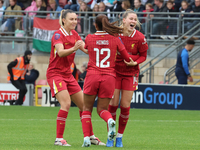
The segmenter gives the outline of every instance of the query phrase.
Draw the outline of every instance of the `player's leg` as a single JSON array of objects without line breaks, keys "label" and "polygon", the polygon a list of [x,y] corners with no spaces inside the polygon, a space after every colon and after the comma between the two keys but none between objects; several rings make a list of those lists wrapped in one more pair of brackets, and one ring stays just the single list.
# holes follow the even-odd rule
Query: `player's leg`
[{"label": "player's leg", "polygon": [[122,85],[122,79],[120,75],[118,74],[116,74],[115,85],[115,89],[113,98],[111,100],[109,105],[108,110],[111,114],[114,120],[116,120],[116,113],[119,103],[120,90]]},{"label": "player's leg", "polygon": [[138,85],[137,78],[135,77],[124,77],[123,79],[122,86],[121,99],[120,106],[120,110],[119,121],[118,132],[116,138],[116,147],[123,147],[122,140],[123,134],[127,124],[129,117],[130,105],[133,93],[134,93],[134,90],[136,90]]},{"label": "player's leg", "polygon": [[111,113],[107,110],[108,108],[109,103],[111,99],[112,98],[99,98],[97,104],[97,112],[102,119],[107,123],[108,131],[108,139],[109,141],[113,141],[114,137],[116,134],[115,126],[115,122],[112,117]]},{"label": "player's leg", "polygon": [[[71,81],[69,85],[68,83],[68,89],[69,89],[72,101],[76,104],[79,109],[79,113],[81,119],[82,118],[83,106],[83,93],[80,87],[77,82],[77,80],[76,82],[73,76],[72,76],[70,80]],[[91,123],[90,128],[90,138],[91,144],[98,145],[104,145],[106,144],[102,142],[96,137],[95,136],[93,132],[92,122],[89,123]],[[91,88],[91,84],[87,84],[90,86]],[[84,86],[88,86],[86,85],[84,84]],[[87,82],[86,80],[85,83]],[[87,80],[87,77],[86,78]],[[93,107],[92,108],[93,110]],[[91,111],[92,113],[92,110]],[[81,120],[82,122],[82,119]]]},{"label": "player's leg", "polygon": [[115,88],[115,77],[114,77],[110,75],[101,75],[101,80],[99,88],[98,97],[97,108],[97,112],[102,119],[107,123],[108,135],[108,137],[106,145],[108,147],[112,147],[114,142],[114,137],[116,134],[115,125],[115,121],[112,117],[111,113],[108,111],[108,107],[111,99],[113,96]]},{"label": "player's leg", "polygon": [[71,103],[70,95],[69,94],[67,90],[63,90],[59,92],[55,95],[57,100],[58,100],[61,106],[61,107],[58,113],[57,118],[57,127],[56,129],[57,133],[56,140],[54,145],[70,146],[72,145],[70,145],[66,142],[67,141],[63,139],[63,136],[65,128],[65,124],[68,114]]},{"label": "player's leg", "polygon": [[69,146],[70,146],[63,138],[63,136],[65,128],[65,122],[67,118],[69,109],[71,104],[71,101],[69,93],[67,89],[67,84],[62,77],[58,76],[55,77],[57,78],[47,78],[48,83],[51,89],[51,91],[52,97],[56,97],[59,102],[61,106],[61,107],[58,113],[57,118],[57,123],[56,134],[57,132],[56,139],[54,145]]},{"label": "player's leg", "polygon": [[90,138],[91,132],[91,125],[92,127],[91,120],[91,114],[93,109],[93,105],[95,100],[96,95],[90,95],[84,94],[84,102],[83,107],[82,118],[81,123],[82,121],[82,128],[84,136],[84,142],[82,146],[85,147],[89,147],[91,144]]},{"label": "player's leg", "polygon": [[120,89],[115,89],[113,98],[111,100],[109,105],[108,110],[111,114],[114,120],[116,120],[116,112],[118,108],[119,103]]}]

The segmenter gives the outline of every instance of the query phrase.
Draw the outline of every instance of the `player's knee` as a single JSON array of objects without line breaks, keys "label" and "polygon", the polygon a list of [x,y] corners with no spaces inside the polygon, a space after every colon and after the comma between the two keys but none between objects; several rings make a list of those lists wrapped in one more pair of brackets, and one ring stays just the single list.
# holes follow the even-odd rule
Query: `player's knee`
[{"label": "player's knee", "polygon": [[69,111],[71,103],[72,102],[62,102],[61,104],[60,102],[61,108],[62,109],[68,111]]}]

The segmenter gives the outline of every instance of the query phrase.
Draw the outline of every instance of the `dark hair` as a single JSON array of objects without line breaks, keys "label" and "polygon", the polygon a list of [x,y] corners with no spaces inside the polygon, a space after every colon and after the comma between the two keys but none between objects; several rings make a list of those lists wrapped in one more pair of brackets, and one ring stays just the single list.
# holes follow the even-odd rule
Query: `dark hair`
[{"label": "dark hair", "polygon": [[172,0],[168,0],[167,3],[169,3],[173,4],[174,2]]},{"label": "dark hair", "polygon": [[195,41],[191,39],[187,41],[187,44],[190,45],[195,45]]},{"label": "dark hair", "polygon": [[69,9],[65,9],[67,10],[63,9],[60,14],[59,23],[61,26],[64,26],[64,23],[62,21],[63,18],[66,18],[67,14],[70,13],[74,13],[74,11]]},{"label": "dark hair", "polygon": [[3,5],[4,1],[2,0],[0,0],[2,3]]},{"label": "dark hair", "polygon": [[95,22],[95,23],[99,30],[104,31],[105,31],[111,35],[115,36],[119,36],[117,35],[123,33],[123,28],[116,26],[115,25],[117,22],[110,23],[107,16],[103,14],[100,14],[96,17]]},{"label": "dark hair", "polygon": [[28,50],[27,49],[24,53],[24,56],[31,55],[32,55],[32,51]]}]

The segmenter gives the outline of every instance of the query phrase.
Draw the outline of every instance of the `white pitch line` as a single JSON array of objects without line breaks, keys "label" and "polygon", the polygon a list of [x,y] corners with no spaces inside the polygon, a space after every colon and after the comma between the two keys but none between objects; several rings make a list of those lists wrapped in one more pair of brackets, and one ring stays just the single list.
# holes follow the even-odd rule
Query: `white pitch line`
[{"label": "white pitch line", "polygon": [[[200,123],[200,120],[127,120],[130,122],[193,122]],[[0,121],[24,121],[22,120],[26,121],[24,120],[29,121],[55,121],[56,119],[56,118],[54,119],[0,119]],[[67,121],[80,121],[80,119],[67,119]],[[98,119],[100,120],[96,119],[98,120],[91,120],[94,121],[104,121],[100,119]]]}]

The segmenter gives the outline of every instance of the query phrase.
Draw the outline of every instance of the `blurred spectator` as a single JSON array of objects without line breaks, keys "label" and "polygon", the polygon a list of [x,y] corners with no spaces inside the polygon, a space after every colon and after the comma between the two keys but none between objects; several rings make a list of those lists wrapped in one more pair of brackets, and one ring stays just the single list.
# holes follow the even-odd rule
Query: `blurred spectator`
[{"label": "blurred spectator", "polygon": [[77,82],[79,78],[79,73],[80,71],[76,68],[76,64],[73,62],[71,65],[71,70],[72,74],[76,80]]},{"label": "blurred spectator", "polygon": [[123,0],[121,5],[124,12],[125,10],[126,12],[126,10],[131,8],[131,5],[129,0]]},{"label": "blurred spectator", "polygon": [[[147,17],[141,21],[142,25],[142,30],[144,34],[145,32],[145,26],[148,25],[147,29],[148,28],[149,30],[149,23],[150,19],[148,15],[150,14],[144,14],[143,17]],[[145,6],[145,10],[142,11],[144,12],[153,12],[153,5],[151,3],[147,3]]]},{"label": "blurred spectator", "polygon": [[[134,0],[134,9],[133,7],[134,12],[138,13],[136,12],[141,12],[146,9],[145,8],[141,3],[141,0]],[[144,15],[142,14],[137,14],[138,17],[142,17]],[[141,21],[141,20],[140,19],[140,21]]]},{"label": "blurred spectator", "polygon": [[[21,17],[16,16],[18,15],[22,15],[22,13],[20,12],[13,12],[10,10],[21,10],[21,7],[16,4],[17,0],[9,0],[10,4],[9,8],[8,6],[6,10],[7,10],[12,12],[5,12],[5,17],[4,18],[6,19],[5,30],[6,31],[13,31],[13,27],[14,25],[14,30],[19,29],[21,29],[20,25],[21,21]],[[7,15],[12,15],[10,16],[6,16]]]},{"label": "blurred spectator", "polygon": [[23,18],[23,27],[25,30],[27,26],[26,25],[30,23],[32,28],[33,26],[33,20],[35,16],[38,17],[45,17],[46,15],[46,13],[40,13],[40,11],[46,11],[46,9],[45,4],[43,0],[35,0],[37,1],[33,1],[29,7],[24,10],[27,11],[35,11],[37,12],[32,12],[28,13],[28,18],[29,16],[28,20],[29,20],[27,23],[27,18],[25,15]]},{"label": "blurred spectator", "polygon": [[106,16],[110,19],[111,16],[109,12],[110,12],[110,9],[102,2],[100,2],[99,5],[99,12],[106,12],[108,13],[104,15],[108,15]]},{"label": "blurred spectator", "polygon": [[80,7],[80,4],[82,0],[69,0],[67,5],[64,6],[64,9],[70,9],[74,11],[78,11]]},{"label": "blurred spectator", "polygon": [[91,23],[91,27],[90,31],[91,33],[95,33],[96,31],[96,29],[94,25],[95,18],[98,14],[97,12],[99,12],[99,5],[97,4],[95,4],[92,11],[93,11],[92,17],[94,17],[90,22]]},{"label": "blurred spectator", "polygon": [[[5,6],[3,6],[4,1],[2,0],[0,0],[0,10],[4,10],[5,10]],[[3,12],[0,12],[0,22],[1,22],[3,18],[3,13],[5,12],[1,11]]]},{"label": "blurred spectator", "polygon": [[[176,12],[176,11],[173,4],[174,4],[172,0],[168,0],[170,1],[167,1],[167,12],[170,12],[168,13],[168,19],[169,17],[168,21],[168,25],[166,33],[166,35],[177,35],[177,26],[176,28],[177,24],[177,20],[172,20],[170,19],[177,16],[174,14],[169,14],[170,13]],[[174,36],[168,36],[168,38],[173,40],[174,38]]]},{"label": "blurred spectator", "polygon": [[86,76],[87,70],[87,62],[84,62],[82,66],[81,65],[82,72],[79,76],[79,81],[84,81]]},{"label": "blurred spectator", "polygon": [[189,56],[188,52],[192,51],[192,48],[193,50],[195,44],[194,40],[188,40],[186,45],[184,49],[183,49],[178,53],[176,66],[175,73],[176,76],[178,80],[178,84],[187,84],[187,80],[188,78],[190,82],[193,82],[193,79],[190,74],[189,69]]},{"label": "blurred spectator", "polygon": [[[78,33],[83,33],[84,28],[84,24],[85,18],[80,18],[78,19],[77,30]],[[86,2],[81,2],[79,12],[86,12],[90,11],[89,5],[88,7]],[[84,17],[86,15],[82,13],[79,14],[80,17]],[[88,16],[92,16],[92,14],[88,14]],[[78,26],[79,28],[79,23],[81,28],[79,30]]]},{"label": "blurred spectator", "polygon": [[34,70],[34,66],[31,62],[25,76],[25,83],[28,84],[33,84],[35,87],[35,82],[39,76],[39,71],[35,69]]},{"label": "blurred spectator", "polygon": [[[49,0],[49,4],[51,9],[50,11],[55,11],[59,12],[63,9],[58,5],[57,5],[55,0]],[[60,13],[50,13],[47,17],[47,19],[58,19],[60,15]]]},{"label": "blurred spectator", "polygon": [[184,25],[184,31],[187,31],[187,26],[190,25],[191,21],[192,20],[189,20],[191,16],[192,15],[186,14],[183,13],[188,13],[192,11],[190,7],[189,8],[189,3],[185,0],[183,0],[181,3],[180,12],[184,14],[181,15],[182,18],[188,18],[188,20],[185,20],[183,21]]},{"label": "blurred spectator", "polygon": [[[191,13],[191,16],[192,17],[196,18],[200,18],[200,6],[200,0],[195,0],[195,6],[190,13]],[[187,26],[187,32],[189,30],[200,22],[200,20],[195,20]],[[195,15],[192,14],[193,13],[199,13],[199,14]]]},{"label": "blurred spectator", "polygon": [[[150,15],[151,18],[156,17],[160,17],[160,19],[154,19],[152,24],[153,24],[152,30],[152,34],[154,35],[158,35],[162,33],[160,32],[164,30],[165,32],[166,30],[166,20],[162,20],[161,17],[166,17],[166,15],[164,14],[157,14],[153,15]],[[155,5],[153,9],[154,9],[154,12],[167,12],[167,7],[165,5],[163,0],[154,0]]]},{"label": "blurred spectator", "polygon": [[112,3],[115,5],[111,8],[112,11],[116,11],[121,12],[122,10],[122,5],[121,7],[122,1],[120,0],[116,0]]}]

